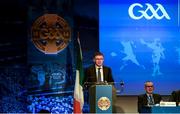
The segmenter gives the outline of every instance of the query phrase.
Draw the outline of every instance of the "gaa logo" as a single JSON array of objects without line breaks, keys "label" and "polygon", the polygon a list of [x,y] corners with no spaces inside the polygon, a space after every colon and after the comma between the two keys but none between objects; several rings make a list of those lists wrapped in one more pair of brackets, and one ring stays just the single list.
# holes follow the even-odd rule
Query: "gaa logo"
[{"label": "gaa logo", "polygon": [[[171,19],[166,11],[162,5],[158,3],[156,3],[156,8],[157,6],[156,10],[151,4],[147,3],[144,5],[146,6],[144,6],[139,3],[135,3],[133,4],[129,7],[129,8],[128,12],[130,17],[133,19],[138,20],[144,17],[145,19],[149,20],[153,18],[155,18],[159,20],[163,19],[164,18],[168,19],[169,20]],[[135,10],[134,12],[135,8],[139,8],[139,10],[136,10],[136,12],[140,13],[140,15],[135,15]],[[151,12],[151,14],[148,14],[148,12]]]},{"label": "gaa logo", "polygon": [[46,54],[56,54],[62,50],[69,44],[71,37],[71,29],[67,22],[61,17],[56,14],[45,14],[37,19],[33,24],[31,33],[32,37],[32,41],[36,47],[38,49],[42,52]]},{"label": "gaa logo", "polygon": [[102,111],[107,110],[108,110],[111,105],[111,101],[106,97],[101,97],[98,101],[98,105],[99,109],[104,110]]}]

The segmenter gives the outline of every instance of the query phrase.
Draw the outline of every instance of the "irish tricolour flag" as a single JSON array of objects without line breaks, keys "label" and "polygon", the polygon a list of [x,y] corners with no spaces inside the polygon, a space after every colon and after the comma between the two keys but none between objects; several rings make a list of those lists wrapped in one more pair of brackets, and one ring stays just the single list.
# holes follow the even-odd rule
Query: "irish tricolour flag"
[{"label": "irish tricolour flag", "polygon": [[73,105],[74,109],[74,113],[82,113],[82,110],[84,103],[83,88],[82,87],[84,75],[83,72],[82,57],[81,45],[80,44],[79,38],[77,39],[78,41],[77,52],[77,56],[76,71],[76,77],[74,91],[74,107]]}]

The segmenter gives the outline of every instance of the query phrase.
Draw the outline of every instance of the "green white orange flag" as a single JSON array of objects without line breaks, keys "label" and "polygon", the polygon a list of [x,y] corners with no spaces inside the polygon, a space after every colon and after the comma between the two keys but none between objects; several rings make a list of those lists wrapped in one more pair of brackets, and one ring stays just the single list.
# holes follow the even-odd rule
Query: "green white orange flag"
[{"label": "green white orange flag", "polygon": [[78,36],[77,42],[78,40],[77,52],[77,56],[76,71],[76,77],[74,91],[74,103],[73,105],[74,109],[74,113],[82,113],[82,111],[84,103],[83,87],[82,87],[84,75],[83,70],[82,58],[82,54],[80,42],[79,38]]}]

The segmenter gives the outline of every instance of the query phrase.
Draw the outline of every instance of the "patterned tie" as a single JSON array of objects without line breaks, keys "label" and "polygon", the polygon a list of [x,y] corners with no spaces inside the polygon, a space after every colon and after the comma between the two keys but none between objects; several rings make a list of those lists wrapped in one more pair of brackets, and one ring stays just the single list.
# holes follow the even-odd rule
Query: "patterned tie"
[{"label": "patterned tie", "polygon": [[100,69],[102,68],[98,68],[98,80],[96,81],[101,82],[101,74]]},{"label": "patterned tie", "polygon": [[149,103],[147,104],[151,105],[154,105],[153,99],[152,95],[149,95]]}]

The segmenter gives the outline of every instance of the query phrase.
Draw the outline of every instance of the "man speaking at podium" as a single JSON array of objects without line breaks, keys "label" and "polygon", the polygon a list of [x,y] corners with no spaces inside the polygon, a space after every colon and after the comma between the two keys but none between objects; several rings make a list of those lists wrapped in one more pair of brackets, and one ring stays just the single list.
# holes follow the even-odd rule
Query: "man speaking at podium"
[{"label": "man speaking at podium", "polygon": [[89,66],[86,70],[85,73],[85,81],[88,82],[93,82],[91,83],[96,82],[94,83],[99,82],[108,82],[113,83],[114,81],[112,75],[112,73],[111,68],[108,67],[103,65],[104,59],[104,57],[102,53],[100,52],[95,52],[93,58],[94,65]]},{"label": "man speaking at podium", "polygon": [[[112,102],[113,100],[112,108],[112,112],[116,112],[115,104],[116,98],[116,90],[114,86],[114,82],[112,74],[111,68],[108,67],[103,65],[104,59],[104,55],[100,52],[95,52],[93,58],[93,60],[94,64],[88,67],[85,71],[85,83],[90,83],[87,85],[90,86],[96,84],[109,84],[113,85],[112,88]],[[87,87],[87,88],[88,89],[90,87]]]}]

